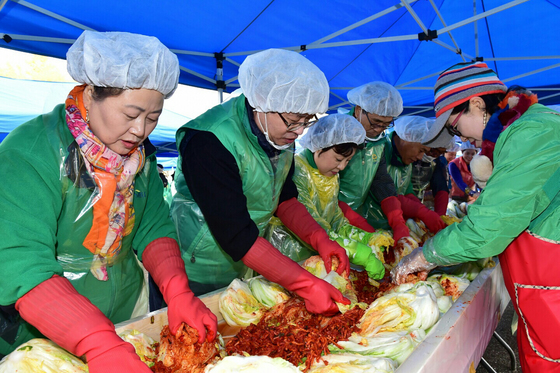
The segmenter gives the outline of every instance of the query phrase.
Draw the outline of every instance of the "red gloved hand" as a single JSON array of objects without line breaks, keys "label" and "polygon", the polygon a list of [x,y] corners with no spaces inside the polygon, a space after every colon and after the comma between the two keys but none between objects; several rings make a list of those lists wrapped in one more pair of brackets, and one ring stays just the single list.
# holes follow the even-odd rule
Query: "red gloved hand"
[{"label": "red gloved hand", "polygon": [[168,308],[168,320],[171,333],[175,335],[182,322],[198,330],[199,336],[199,342],[203,343],[205,339],[211,342],[216,337],[217,329],[217,318],[205,305],[202,301],[195,296],[188,286],[188,279],[177,242],[173,238],[163,237],[152,241],[145,249],[142,256],[144,266],[151,275],[161,291]]},{"label": "red gloved hand", "polygon": [[410,236],[409,230],[405,223],[403,215],[403,211],[401,207],[401,203],[397,197],[392,196],[382,200],[380,204],[382,210],[384,214],[387,218],[388,222],[391,227],[393,231],[393,238],[396,243],[400,238]]},{"label": "red gloved hand", "polygon": [[339,201],[338,204],[342,211],[344,215],[348,220],[350,224],[365,231],[370,233],[375,232],[375,229],[368,223],[366,219],[356,212],[350,208],[348,204],[342,201]]},{"label": "red gloved hand", "polygon": [[303,204],[294,197],[284,202],[278,206],[276,213],[284,225],[305,242],[317,250],[324,262],[327,272],[330,272],[332,267],[332,256],[336,256],[339,261],[339,265],[336,271],[340,274],[350,269],[350,264],[348,256],[345,250],[337,243],[331,240],[326,232],[314,219]]},{"label": "red gloved hand", "polygon": [[120,338],[116,333],[113,323],[95,306],[86,298],[78,293],[67,279],[56,275],[41,283],[27,293],[16,302],[16,308],[24,319],[37,328],[40,332],[60,346],[77,356],[85,355],[87,360],[90,373],[133,373],[140,372],[148,373],[152,372],[140,359],[135,352],[134,346]]},{"label": "red gloved hand", "polygon": [[260,273],[266,278],[271,281],[279,284],[288,290],[297,294],[304,299],[306,307],[309,312],[331,316],[339,312],[338,306],[334,302],[350,305],[350,301],[343,296],[342,293],[333,286],[323,280],[318,278],[301,267],[295,262],[278,251],[275,247],[262,237],[258,237],[254,244],[242,259],[244,264]]},{"label": "red gloved hand", "polygon": [[449,193],[445,191],[438,191],[434,197],[434,210],[439,216],[443,216],[446,215],[448,202],[449,202]]},{"label": "red gloved hand", "polygon": [[419,199],[411,194],[404,196],[400,195],[399,198],[403,210],[403,214],[408,217],[413,218],[417,218],[421,220],[425,223],[427,227],[432,233],[436,233],[445,228],[446,225],[437,213],[429,209],[421,203]]}]

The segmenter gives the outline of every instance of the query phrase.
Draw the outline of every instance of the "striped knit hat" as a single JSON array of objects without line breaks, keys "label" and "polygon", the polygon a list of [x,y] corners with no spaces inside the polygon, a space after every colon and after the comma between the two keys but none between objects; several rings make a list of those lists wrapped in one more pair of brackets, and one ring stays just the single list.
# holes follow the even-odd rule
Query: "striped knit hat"
[{"label": "striped knit hat", "polygon": [[424,144],[431,147],[444,147],[449,144],[453,136],[444,127],[453,109],[473,97],[496,93],[503,93],[507,91],[507,87],[499,80],[495,72],[482,62],[471,62],[469,63],[460,63],[453,66],[441,73],[436,83],[434,90],[434,108],[436,115],[436,120],[434,124],[426,134],[423,140]]}]

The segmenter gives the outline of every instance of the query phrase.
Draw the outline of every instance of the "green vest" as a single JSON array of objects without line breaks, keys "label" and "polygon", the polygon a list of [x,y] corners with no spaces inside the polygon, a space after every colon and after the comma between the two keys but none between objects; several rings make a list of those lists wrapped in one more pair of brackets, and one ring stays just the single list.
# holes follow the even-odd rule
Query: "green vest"
[{"label": "green vest", "polygon": [[[245,96],[241,95],[211,109],[183,126],[177,131],[176,140],[179,147],[189,129],[212,132],[235,159],[239,170],[244,194],[247,200],[247,208],[251,218],[257,224],[261,237],[278,204],[279,197],[293,160],[293,150],[289,149],[280,153],[278,157],[270,159],[259,144],[256,136],[252,133],[245,104]],[[247,271],[247,267],[241,261],[235,262],[218,244],[210,231],[198,205],[194,200],[186,184],[182,169],[182,158],[179,154],[175,179],[177,190],[172,202],[171,213],[176,225],[183,259],[184,259],[187,273],[191,281],[218,289],[229,285],[233,279],[243,277]]]},{"label": "green vest", "polygon": [[[90,271],[93,254],[82,246],[84,239],[90,230],[93,218],[92,195],[95,185],[86,170],[74,139],[66,124],[64,105],[59,105],[50,113],[42,115],[20,126],[10,133],[0,146],[0,172],[3,176],[4,185],[0,198],[0,211],[11,218],[0,223],[0,270],[2,274],[0,300],[1,305],[12,304],[34,287],[56,274],[67,278],[78,292],[87,298],[115,324],[130,319],[144,283],[144,274],[137,261],[135,250],[140,258],[145,247],[154,240],[161,237],[176,238],[168,208],[162,197],[163,186],[158,175],[155,154],[146,158],[146,164],[134,181],[134,202],[135,224],[131,233],[123,238],[121,250],[112,266],[107,267],[108,281],[97,280]],[[15,343],[0,338],[0,354],[6,354],[23,342],[42,335],[27,323],[22,322]]]},{"label": "green vest", "polygon": [[[379,160],[383,153],[385,141],[385,139],[381,139],[375,142],[371,141],[366,141],[364,148],[358,149],[351,160],[346,167],[340,174],[340,185],[339,200],[345,202],[355,211],[363,215],[367,209],[365,207],[365,203],[373,182],[376,173],[379,166]],[[353,115],[354,107],[348,114]]]},{"label": "green vest", "polygon": [[394,130],[387,137],[387,141],[385,150],[385,154],[387,163],[387,170],[389,174],[392,178],[395,184],[397,195],[404,195],[408,194],[413,193],[412,176],[413,167],[412,164],[396,166],[391,164],[390,160],[392,159],[393,151],[392,140],[395,134]]},{"label": "green vest", "polygon": [[[387,167],[387,172],[392,178],[395,184],[397,195],[413,193],[411,180],[412,174],[412,164],[405,166],[395,166],[391,164],[391,160],[393,153],[392,139],[395,133],[394,131],[386,136],[384,143],[385,156]],[[365,205],[363,215],[374,228],[391,229],[386,218],[381,208],[380,202],[374,197],[372,193],[369,193]]]},{"label": "green vest", "polygon": [[[375,228],[391,229],[387,224],[376,224],[379,219],[384,219],[383,215],[379,216],[375,215],[376,209],[371,208],[372,205],[378,205],[371,191],[372,183],[377,171],[385,147],[386,139],[384,138],[374,142],[367,140],[363,149],[358,149],[346,168],[340,174],[340,185],[339,200],[345,202],[355,211],[366,218],[371,225]],[[349,115],[353,114],[354,108],[350,111]]]}]

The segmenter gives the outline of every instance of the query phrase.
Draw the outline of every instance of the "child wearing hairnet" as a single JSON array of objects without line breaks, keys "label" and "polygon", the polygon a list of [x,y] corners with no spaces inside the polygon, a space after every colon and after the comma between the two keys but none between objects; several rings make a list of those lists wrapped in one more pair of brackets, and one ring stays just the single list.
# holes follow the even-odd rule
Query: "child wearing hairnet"
[{"label": "child wearing hairnet", "polygon": [[171,96],[177,87],[180,70],[177,57],[155,37],[128,33],[84,31],[67,52],[68,72],[79,84],[70,91],[65,102],[47,113],[19,126],[0,145],[0,175],[17,175],[17,179],[7,180],[0,189],[0,306],[0,355],[6,354],[32,338],[46,337],[76,356],[86,356],[89,373],[149,373],[150,369],[137,355],[134,347],[116,334],[114,324],[148,313],[148,299],[142,263],[160,289],[168,306],[167,312],[170,331],[175,334],[184,322],[197,330],[199,343],[213,340],[217,332],[217,318],[190,290],[169,209],[163,198],[163,186],[157,170],[156,149],[147,138],[156,126],[166,98]]},{"label": "child wearing hairnet", "polygon": [[[439,156],[446,149],[442,149],[440,153],[435,154],[431,148],[422,144],[422,138],[432,120],[418,116],[406,116],[395,120],[395,130],[386,137],[385,154],[388,172],[393,178],[403,210],[403,217],[408,218],[417,218],[423,221],[431,232],[435,233],[442,229],[446,226],[439,214],[423,205],[415,195],[412,181],[413,163],[423,159],[431,154]],[[443,193],[442,215],[445,214],[448,198],[448,192],[446,179],[444,173],[433,173],[438,179],[431,182],[436,204]]]},{"label": "child wearing hairnet", "polygon": [[310,312],[330,315],[339,312],[335,302],[350,304],[336,288],[311,274],[282,253],[263,237],[265,228],[274,214],[293,232],[320,254],[329,273],[333,269],[332,261],[340,263],[335,270],[341,274],[349,270],[349,261],[345,250],[334,242],[297,199],[297,189],[292,180],[294,169],[293,153],[295,140],[304,130],[315,122],[315,115],[327,111],[329,91],[328,83],[323,73],[301,54],[285,50],[269,49],[247,57],[240,67],[238,78],[243,94],[211,109],[197,118],[187,123],[177,131],[177,144],[179,155],[176,178],[177,192],[172,200],[171,212],[177,228],[182,252],[192,288],[198,295],[228,286],[235,278],[243,278],[250,268],[272,281],[301,296]]},{"label": "child wearing hairnet", "polygon": [[[343,170],[354,155],[359,146],[365,140],[365,131],[361,124],[353,117],[341,114],[334,114],[320,118],[317,123],[310,128],[300,141],[303,150],[295,156],[295,172],[293,178],[298,190],[298,199],[306,208],[323,229],[331,233],[332,237],[348,238],[348,234],[342,233],[354,228],[356,235],[361,233],[363,240],[367,243],[374,229],[367,223],[366,219],[355,212],[344,203],[338,201],[339,185],[339,172]],[[297,261],[306,259],[313,254],[304,243],[292,234],[279,220],[274,218],[267,230],[267,237],[282,252]],[[349,246],[342,244],[348,250],[351,263],[364,266],[371,277],[377,279],[383,278],[384,268],[382,262],[376,257],[371,248],[362,243],[355,243]]]}]

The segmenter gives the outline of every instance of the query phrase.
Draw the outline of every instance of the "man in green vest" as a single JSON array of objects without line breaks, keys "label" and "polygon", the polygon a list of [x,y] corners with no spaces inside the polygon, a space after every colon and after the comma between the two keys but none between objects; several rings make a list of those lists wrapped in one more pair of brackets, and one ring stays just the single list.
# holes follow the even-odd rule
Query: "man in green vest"
[{"label": "man in green vest", "polygon": [[263,237],[265,228],[274,213],[293,232],[321,254],[328,271],[337,266],[337,272],[342,273],[350,269],[346,251],[333,241],[297,199],[297,189],[292,179],[294,168],[293,152],[295,139],[317,120],[315,114],[325,112],[328,106],[329,86],[324,74],[308,60],[298,53],[276,49],[270,49],[247,57],[240,67],[238,78],[243,94],[211,109],[179,129],[176,136],[179,153],[178,166],[175,180],[177,188],[171,207],[171,213],[177,228],[182,255],[189,274],[190,286],[197,295],[228,286],[233,279],[245,277],[249,267],[272,281],[301,296],[310,312],[331,315],[339,311],[335,302],[350,304],[339,291],[325,281],[319,279],[282,254]]},{"label": "man in green vest", "polygon": [[[347,166],[340,174],[340,187],[339,200],[367,219],[368,223],[375,228],[392,229],[395,241],[410,235],[404,220],[401,203],[397,198],[397,193],[393,180],[387,172],[387,166],[384,155],[385,145],[385,130],[394,126],[394,118],[401,114],[403,107],[403,102],[400,93],[392,86],[384,82],[374,81],[355,88],[348,92],[348,99],[354,106],[349,113],[361,123],[366,131],[366,139],[364,147],[358,150]],[[382,211],[377,210],[380,202]]]},{"label": "man in green vest", "polygon": [[[436,233],[447,226],[437,213],[427,208],[414,194],[412,178],[414,162],[424,159],[431,154],[439,156],[446,148],[434,149],[422,144],[422,138],[435,120],[419,116],[405,116],[396,120],[394,130],[386,137],[385,152],[385,158],[388,173],[393,179],[405,218],[416,218],[422,220],[431,232]],[[446,189],[446,179],[443,173],[435,174],[437,180],[431,180],[438,191]],[[443,206],[447,206],[448,191],[445,191],[444,196],[445,202]],[[382,213],[382,205],[377,204],[378,212]],[[435,158],[426,158],[431,161]]]}]

